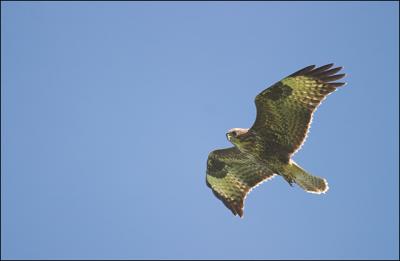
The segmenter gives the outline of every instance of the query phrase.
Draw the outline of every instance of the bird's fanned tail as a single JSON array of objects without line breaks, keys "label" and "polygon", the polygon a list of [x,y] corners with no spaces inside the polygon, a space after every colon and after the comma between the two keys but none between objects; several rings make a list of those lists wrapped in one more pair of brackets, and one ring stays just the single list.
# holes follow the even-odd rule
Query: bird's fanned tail
[{"label": "bird's fanned tail", "polygon": [[288,166],[285,174],[290,176],[296,184],[297,184],[307,192],[317,194],[325,193],[328,191],[329,187],[326,179],[320,177],[314,176],[308,173],[294,162],[295,161],[291,161]]}]

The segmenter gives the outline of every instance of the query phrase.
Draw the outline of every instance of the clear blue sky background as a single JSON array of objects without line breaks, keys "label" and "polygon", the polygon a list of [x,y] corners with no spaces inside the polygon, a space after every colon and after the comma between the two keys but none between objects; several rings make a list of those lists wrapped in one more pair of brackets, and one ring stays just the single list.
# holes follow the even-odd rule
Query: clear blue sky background
[{"label": "clear blue sky background", "polygon": [[[332,258],[398,258],[399,245],[399,112],[399,63],[398,2],[326,2],[322,3],[266,2],[191,2],[179,3],[107,2],[89,3],[1,2],[1,124],[1,171],[1,236],[2,258],[89,258],[96,259],[119,258],[247,258],[251,259]],[[236,217],[214,196],[205,183],[206,157],[211,150],[230,146],[224,135],[231,127],[250,127],[255,117],[254,96],[271,84],[309,64],[323,65],[331,62],[345,67],[348,85],[329,96],[316,113],[308,140],[294,159],[313,174],[327,178],[331,189],[325,196],[304,193],[298,186],[291,188],[280,176],[259,186],[247,197],[244,220]]]}]

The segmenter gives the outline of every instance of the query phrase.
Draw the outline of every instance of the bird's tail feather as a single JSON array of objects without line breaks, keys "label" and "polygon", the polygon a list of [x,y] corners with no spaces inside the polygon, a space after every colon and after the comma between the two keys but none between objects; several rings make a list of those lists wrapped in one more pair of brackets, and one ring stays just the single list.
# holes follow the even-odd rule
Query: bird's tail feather
[{"label": "bird's tail feather", "polygon": [[329,187],[326,179],[315,176],[312,175],[308,173],[295,163],[296,162],[291,161],[289,164],[288,169],[288,173],[291,178],[293,178],[293,181],[306,191],[306,192],[318,194],[325,193],[328,191]]}]

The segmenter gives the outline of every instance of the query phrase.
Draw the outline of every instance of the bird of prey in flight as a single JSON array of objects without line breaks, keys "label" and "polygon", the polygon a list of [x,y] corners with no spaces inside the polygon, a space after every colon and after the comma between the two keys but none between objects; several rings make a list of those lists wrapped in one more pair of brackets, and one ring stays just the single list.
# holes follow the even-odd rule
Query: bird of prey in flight
[{"label": "bird of prey in flight", "polygon": [[292,187],[294,182],[307,192],[318,194],[328,191],[328,184],[326,179],[311,175],[290,159],[302,146],[307,136],[314,112],[321,102],[338,87],[345,86],[345,82],[335,82],[345,76],[345,74],[337,74],[343,67],[332,68],[334,64],[328,64],[317,68],[313,65],[304,68],[286,77],[258,94],[255,98],[255,103],[257,111],[256,119],[251,128],[234,128],[228,131],[226,137],[234,146],[229,148],[214,150],[208,156],[207,165],[206,184],[234,215],[243,216],[244,201],[248,193],[256,186],[262,182],[270,179],[276,175],[282,176]]}]

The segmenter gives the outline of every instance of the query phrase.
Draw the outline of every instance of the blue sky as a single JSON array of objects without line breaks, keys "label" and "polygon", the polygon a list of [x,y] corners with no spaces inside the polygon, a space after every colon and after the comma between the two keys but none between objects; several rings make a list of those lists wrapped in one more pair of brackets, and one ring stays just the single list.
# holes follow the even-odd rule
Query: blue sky
[{"label": "blue sky", "polygon": [[[399,98],[399,62],[398,3],[394,2],[210,2],[96,2],[1,2],[1,173],[1,246],[3,259],[117,258],[122,259],[149,258],[256,259],[329,258],[396,259],[399,252]],[[254,189],[246,201],[244,219],[236,217],[214,196],[205,183],[206,158],[211,150],[230,146],[224,135],[231,127],[250,127],[255,118],[254,97],[267,86],[309,64],[323,65],[332,62],[345,68],[348,85],[329,96],[315,114],[310,134],[303,148],[293,157],[296,162],[313,174],[327,178],[331,190],[322,196],[305,193],[297,186],[291,187],[279,176]]]}]

